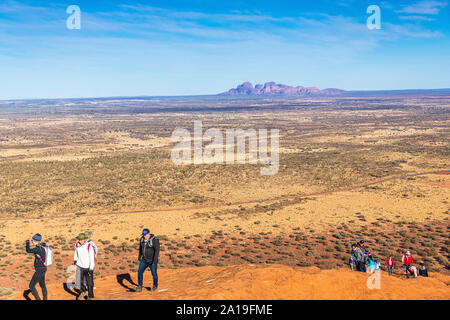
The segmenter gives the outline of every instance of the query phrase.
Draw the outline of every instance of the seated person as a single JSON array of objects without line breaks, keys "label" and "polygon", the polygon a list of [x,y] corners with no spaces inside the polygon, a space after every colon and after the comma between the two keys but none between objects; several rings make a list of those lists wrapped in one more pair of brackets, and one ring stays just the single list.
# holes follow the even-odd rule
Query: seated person
[{"label": "seated person", "polygon": [[419,270],[419,276],[428,277],[428,273],[427,268],[423,265],[421,265],[421,268]]},{"label": "seated person", "polygon": [[418,276],[418,271],[416,267],[411,263],[407,266],[406,272],[407,270],[407,278],[409,278],[409,275],[414,275],[415,278],[419,277]]}]

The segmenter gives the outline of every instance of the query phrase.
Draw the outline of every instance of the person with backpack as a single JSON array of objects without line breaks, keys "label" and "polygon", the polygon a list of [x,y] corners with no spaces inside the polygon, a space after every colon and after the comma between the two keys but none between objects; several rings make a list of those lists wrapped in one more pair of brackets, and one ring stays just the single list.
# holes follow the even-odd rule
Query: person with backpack
[{"label": "person with backpack", "polygon": [[364,240],[360,240],[362,241],[359,241],[359,245],[362,250],[364,255],[368,255],[369,253],[369,252],[366,247],[365,245],[365,241]]},{"label": "person with backpack", "polygon": [[412,256],[410,252],[411,251],[407,251],[402,257],[402,262],[404,266],[406,273],[408,273],[408,267],[409,265],[414,263],[413,260]]},{"label": "person with backpack", "polygon": [[26,253],[33,253],[35,256],[34,265],[35,271],[29,284],[29,288],[31,292],[36,300],[40,300],[39,294],[36,289],[37,282],[41,288],[43,296],[43,300],[47,300],[47,290],[45,282],[45,277],[48,265],[52,264],[52,254],[50,248],[46,247],[45,243],[41,243],[42,239],[41,234],[37,233],[32,237],[31,241],[35,247],[31,248],[30,244],[30,240],[26,240]]},{"label": "person with backpack", "polygon": [[356,263],[356,270],[358,271],[365,272],[365,261],[364,252],[359,243],[358,242],[354,251],[354,255]]},{"label": "person with backpack", "polygon": [[367,273],[374,273],[375,271],[375,262],[371,253],[368,253],[368,256],[366,261],[367,265]]},{"label": "person with backpack", "polygon": [[[77,267],[77,263],[74,259],[74,265],[76,266],[75,283],[75,289],[80,293],[83,291],[82,288],[87,288],[87,284],[86,277],[82,279],[82,274],[81,269],[78,265]],[[91,245],[94,251],[94,257],[96,263],[96,261],[98,252],[98,248],[95,243],[91,240],[87,240],[87,243]],[[83,233],[78,235],[77,240],[75,244],[75,252],[78,247],[82,245],[79,240],[82,238],[88,238],[87,234]],[[92,282],[94,288],[94,282],[94,276],[92,273]]]},{"label": "person with backpack", "polygon": [[389,256],[389,257],[385,264],[388,269],[388,274],[391,275],[392,275],[394,267],[395,267],[395,262],[393,258],[391,257],[393,256]]},{"label": "person with backpack", "polygon": [[[92,300],[94,297],[93,286],[93,279],[95,263],[95,251],[93,245],[87,241],[87,236],[84,234],[80,234],[78,237],[78,242],[75,248],[74,257],[74,262],[76,266],[80,268],[80,273],[81,277],[79,281],[79,284],[81,292],[77,299],[78,300],[82,300],[86,295],[87,290],[88,300]],[[83,284],[84,281],[86,281],[87,287]]]},{"label": "person with backpack", "polygon": [[363,256],[361,267],[362,271],[361,269],[362,272],[366,272],[366,264],[368,261],[367,254],[368,256],[369,252],[365,246],[365,242],[366,241],[363,240],[359,241],[359,246],[362,252]]},{"label": "person with backpack", "polygon": [[143,284],[143,275],[146,269],[149,267],[153,277],[153,284],[152,291],[156,291],[158,287],[157,264],[158,264],[159,254],[160,248],[159,239],[150,233],[149,229],[144,229],[142,232],[142,236],[140,240],[139,253],[138,259],[139,263],[138,274],[138,286],[136,290],[138,292],[142,292]]}]

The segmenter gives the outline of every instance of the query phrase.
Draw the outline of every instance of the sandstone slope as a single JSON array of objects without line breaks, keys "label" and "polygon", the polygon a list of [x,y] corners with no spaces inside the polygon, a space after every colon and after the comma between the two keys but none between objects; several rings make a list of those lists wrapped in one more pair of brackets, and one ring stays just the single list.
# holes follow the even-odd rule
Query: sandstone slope
[{"label": "sandstone slope", "polygon": [[[163,269],[159,271],[160,283],[158,292],[152,292],[147,288],[141,293],[134,292],[136,274],[125,274],[96,280],[95,299],[108,300],[132,300],[172,299],[183,300],[212,299],[225,300],[234,299],[240,300],[253,299],[257,300],[276,299],[291,299],[295,300],[314,299],[450,299],[450,277],[442,274],[431,274],[429,278],[405,279],[403,274],[399,273],[393,276],[388,276],[386,272],[381,272],[381,289],[369,290],[366,283],[370,275],[345,269],[327,270],[321,270],[317,268],[294,268],[282,265],[261,266],[257,265],[242,265],[238,266],[216,267],[211,266],[177,269]],[[53,283],[48,285],[49,299],[76,299],[73,295],[63,288],[63,283]],[[24,299],[23,292],[16,292],[10,296],[2,298],[13,299]],[[151,272],[146,272],[144,281],[147,286],[151,284]]]}]

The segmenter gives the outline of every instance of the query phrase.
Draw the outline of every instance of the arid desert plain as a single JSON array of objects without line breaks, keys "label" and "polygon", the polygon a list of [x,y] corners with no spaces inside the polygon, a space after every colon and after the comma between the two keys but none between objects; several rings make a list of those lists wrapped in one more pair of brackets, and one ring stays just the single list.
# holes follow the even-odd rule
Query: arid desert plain
[{"label": "arid desert plain", "polygon": [[[47,273],[48,288],[60,288],[59,298],[74,298],[62,287],[68,278],[67,269],[73,262],[74,237],[85,231],[100,248],[95,273],[97,288],[104,281],[129,274],[136,283],[138,242],[142,228],[148,227],[161,240],[160,271],[160,288],[164,288],[180,272],[203,270],[218,275],[222,269],[254,267],[311,272],[347,271],[350,248],[353,242],[363,239],[372,253],[383,265],[389,255],[393,255],[398,264],[394,277],[404,280],[404,271],[400,267],[401,255],[410,249],[418,264],[426,264],[433,281],[445,283],[435,297],[450,299],[449,231],[450,197],[450,96],[376,96],[328,98],[262,98],[248,99],[224,97],[130,98],[59,100],[0,101],[0,298],[21,298],[32,274],[33,256],[25,253],[25,241],[38,231],[55,252],[55,262]],[[177,127],[192,131],[195,120],[203,122],[203,129],[280,129],[279,172],[269,176],[260,174],[260,164],[209,164],[175,165],[170,156],[175,143],[170,136]],[[170,290],[163,293],[169,298],[196,298],[187,294],[171,295]],[[227,298],[246,298],[241,291],[235,295],[222,294]],[[220,292],[216,293],[202,298],[220,298]],[[250,296],[246,297],[273,298],[277,296]],[[127,290],[117,282],[117,290]]]}]

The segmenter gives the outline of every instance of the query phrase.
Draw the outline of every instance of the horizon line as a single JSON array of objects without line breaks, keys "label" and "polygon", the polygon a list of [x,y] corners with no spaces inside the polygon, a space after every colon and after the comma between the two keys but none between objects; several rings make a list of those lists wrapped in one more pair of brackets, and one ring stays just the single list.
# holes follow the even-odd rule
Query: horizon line
[{"label": "horizon line", "polygon": [[276,97],[295,98],[293,97],[302,98],[321,98],[328,97],[333,98],[340,97],[344,97],[348,94],[357,93],[378,93],[389,92],[393,93],[398,92],[407,92],[416,91],[420,92],[429,91],[439,91],[450,90],[450,86],[449,88],[416,89],[380,89],[372,90],[368,89],[360,90],[351,90],[339,89],[346,91],[341,95],[319,95],[311,96],[289,95],[230,95],[228,96],[223,94],[228,92],[226,91],[221,93],[211,94],[199,94],[177,95],[132,95],[110,96],[73,97],[45,98],[22,98],[0,99],[0,102],[27,101],[52,100],[73,100],[78,99],[82,100],[101,99],[114,99],[147,98],[184,98],[207,97],[219,97],[242,98],[261,98]]}]

